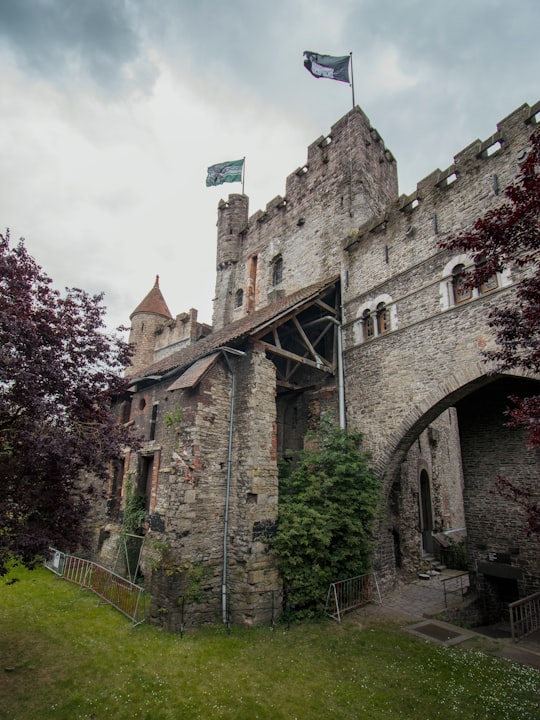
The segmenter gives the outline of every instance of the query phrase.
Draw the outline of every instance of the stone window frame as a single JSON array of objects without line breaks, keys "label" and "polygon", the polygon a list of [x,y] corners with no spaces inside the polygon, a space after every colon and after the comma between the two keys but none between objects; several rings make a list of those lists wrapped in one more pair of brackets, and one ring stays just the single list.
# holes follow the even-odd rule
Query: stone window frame
[{"label": "stone window frame", "polygon": [[283,280],[283,258],[281,253],[273,258],[270,265],[271,267],[271,285],[275,287],[281,284]]},{"label": "stone window frame", "polygon": [[356,342],[361,343],[366,342],[390,333],[398,328],[396,305],[390,295],[383,293],[364,303],[360,307],[357,314],[357,319],[354,329]]},{"label": "stone window frame", "polygon": [[443,311],[447,310],[477,299],[511,284],[511,271],[508,269],[496,274],[479,288],[475,287],[471,289],[467,296],[460,299],[456,298],[456,284],[459,277],[463,277],[474,265],[473,260],[466,254],[459,254],[451,258],[445,265],[442,272],[442,278],[440,282],[440,304]]},{"label": "stone window frame", "polygon": [[243,307],[244,299],[244,292],[242,288],[238,288],[236,292],[234,298],[234,307],[235,309],[239,309]]}]

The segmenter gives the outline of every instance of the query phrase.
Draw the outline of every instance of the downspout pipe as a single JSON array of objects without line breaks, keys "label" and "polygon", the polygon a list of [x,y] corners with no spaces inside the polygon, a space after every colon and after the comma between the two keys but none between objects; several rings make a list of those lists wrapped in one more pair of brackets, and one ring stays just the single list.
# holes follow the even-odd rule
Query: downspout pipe
[{"label": "downspout pipe", "polygon": [[229,355],[240,356],[246,356],[245,352],[232,348],[224,347],[216,348],[222,352],[232,377],[231,384],[231,391],[228,444],[226,486],[223,537],[223,558],[222,581],[222,623],[227,624],[227,577],[228,545],[228,532],[229,516],[230,494],[232,470],[232,454],[234,423],[234,417],[236,394],[236,369],[235,364],[231,362]]}]

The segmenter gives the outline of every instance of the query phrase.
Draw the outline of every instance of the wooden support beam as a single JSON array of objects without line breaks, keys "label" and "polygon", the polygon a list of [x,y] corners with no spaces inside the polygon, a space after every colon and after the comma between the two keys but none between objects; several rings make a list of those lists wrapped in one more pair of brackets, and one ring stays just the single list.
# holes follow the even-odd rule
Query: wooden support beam
[{"label": "wooden support beam", "polygon": [[259,344],[269,352],[281,357],[291,359],[297,363],[306,365],[324,372],[332,373],[331,369],[319,359],[318,362],[300,356],[296,354],[283,349],[284,348],[278,348],[264,341],[259,341]]},{"label": "wooden support beam", "polygon": [[337,316],[337,312],[336,309],[327,304],[321,300],[319,299],[318,299],[314,301],[314,304],[320,307],[333,316]]}]

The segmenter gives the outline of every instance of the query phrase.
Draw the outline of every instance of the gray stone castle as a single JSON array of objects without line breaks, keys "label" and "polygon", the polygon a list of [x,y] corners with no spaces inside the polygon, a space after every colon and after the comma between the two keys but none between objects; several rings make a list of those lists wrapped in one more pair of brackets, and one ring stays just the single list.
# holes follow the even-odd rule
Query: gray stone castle
[{"label": "gray stone castle", "polygon": [[196,309],[173,317],[157,282],[131,315],[131,337],[136,351],[129,371],[130,391],[117,407],[121,421],[133,424],[143,439],[140,448],[129,451],[111,474],[105,506],[95,508],[95,555],[110,565],[117,551],[121,512],[128,486],[146,497],[147,522],[142,557],[143,579],[152,596],[152,615],[173,629],[181,623],[179,600],[195,584],[202,590],[189,606],[190,622],[226,619],[246,624],[266,622],[280,600],[281,582],[264,540],[276,523],[279,500],[278,461],[303,446],[305,434],[329,410],[342,426],[361,431],[386,499],[375,542],[374,570],[383,593],[401,576],[412,577],[426,568],[430,557],[467,537],[467,565],[474,585],[483,595],[487,614],[495,615],[506,602],[540,590],[539,542],[527,536],[522,510],[493,492],[496,476],[503,474],[539,493],[538,452],[528,449],[522,433],[505,427],[503,414],[508,394],[538,394],[539,378],[520,373],[492,374],[481,351],[494,345],[488,318],[489,309],[511,303],[519,271],[514,268],[492,277],[484,287],[468,290],[461,281],[472,260],[440,248],[441,239],[471,226],[475,219],[501,202],[503,189],[515,179],[540,116],[539,104],[521,106],[498,124],[495,134],[484,141],[476,140],[456,155],[452,165],[421,180],[412,196],[399,196],[395,159],[360,108],[354,108],[308,147],[306,163],[287,176],[285,194],[250,216],[248,196],[232,193],[218,204],[216,287],[212,328],[198,322]]}]

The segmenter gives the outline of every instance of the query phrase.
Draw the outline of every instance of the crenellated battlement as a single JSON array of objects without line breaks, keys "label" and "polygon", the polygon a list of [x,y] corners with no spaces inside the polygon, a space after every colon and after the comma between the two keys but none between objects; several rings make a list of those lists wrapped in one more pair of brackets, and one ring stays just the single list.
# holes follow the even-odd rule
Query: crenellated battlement
[{"label": "crenellated battlement", "polygon": [[[400,233],[404,227],[410,232],[412,224],[427,219],[434,227],[435,235],[441,230],[436,218],[445,216],[445,206],[450,206],[454,197],[446,194],[451,188],[458,193],[470,192],[470,178],[476,182],[482,177],[486,186],[485,199],[487,195],[497,195],[515,175],[514,169],[518,166],[522,154],[525,150],[533,126],[540,123],[540,101],[532,106],[524,104],[498,123],[496,132],[484,140],[477,139],[456,154],[451,165],[444,170],[436,169],[418,182],[416,190],[408,195],[403,195],[388,207],[383,215],[372,217],[355,231],[350,231],[343,241],[344,250],[352,250],[366,236],[384,231],[393,236]],[[444,230],[456,231],[455,225],[445,224]],[[486,173],[491,176],[491,183],[485,180]]]},{"label": "crenellated battlement", "polygon": [[[307,147],[306,163],[287,175],[285,196],[277,195],[266,206],[248,217],[248,196],[230,195],[228,201],[219,203],[216,294],[213,325],[219,327],[283,295],[297,290],[308,282],[314,282],[340,272],[341,250],[335,238],[349,229],[352,223],[358,225],[397,199],[397,173],[395,160],[362,110],[357,106],[332,126],[329,135],[319,137]],[[271,265],[277,257],[282,259],[285,270],[277,288],[273,284]],[[240,304],[241,293],[251,301]]]},{"label": "crenellated battlement", "polygon": [[[285,196],[277,195],[265,206],[249,216],[249,198],[244,195],[232,195],[219,203],[216,293],[213,324],[218,328],[305,286],[342,272],[348,261],[341,253],[353,250],[364,237],[384,234],[395,258],[407,255],[400,243],[418,232],[431,239],[422,245],[424,249],[437,244],[436,236],[461,230],[468,217],[465,207],[485,208],[515,176],[521,154],[525,152],[532,126],[539,122],[540,102],[532,106],[524,104],[499,122],[494,133],[484,140],[475,140],[457,153],[446,170],[436,169],[418,182],[416,190],[409,195],[398,196],[396,161],[363,111],[356,106],[333,125],[328,135],[321,135],[308,146],[306,162],[287,176]],[[272,268],[277,260],[282,267],[277,284]],[[384,273],[390,272],[389,262],[385,260]],[[385,249],[385,259],[390,257],[390,251]]]}]

